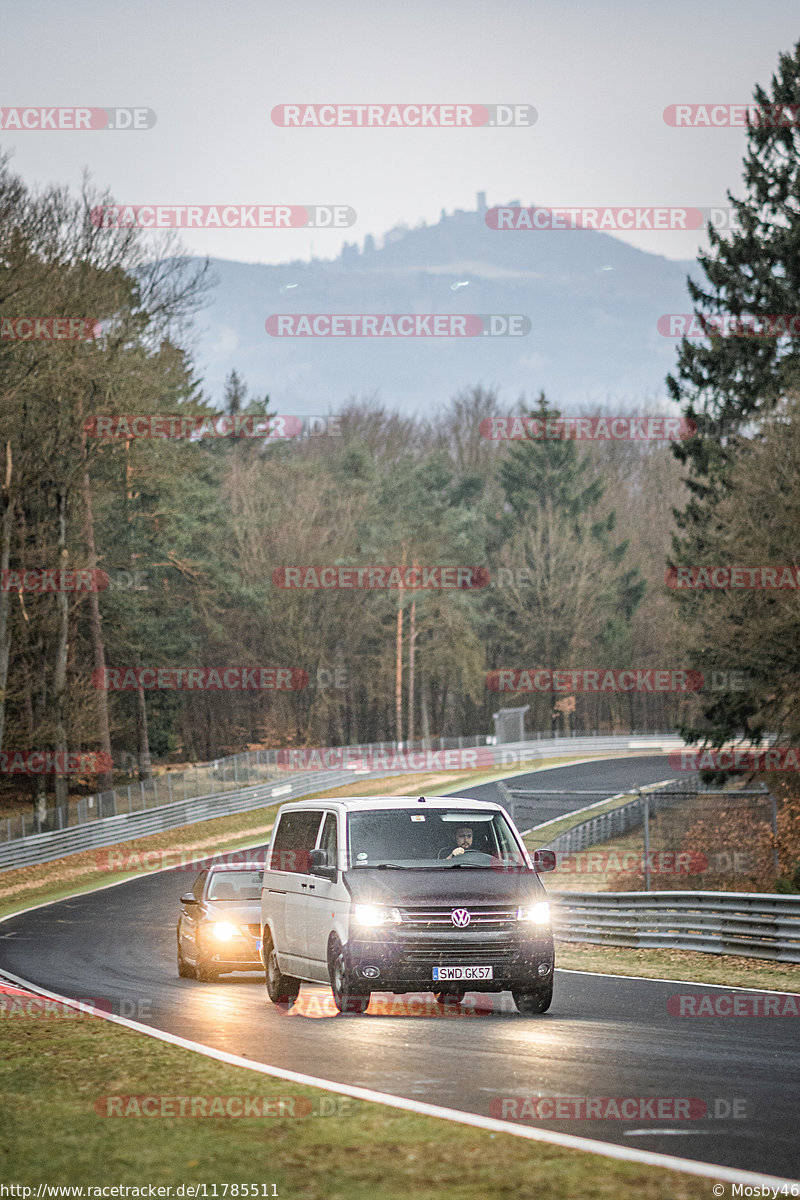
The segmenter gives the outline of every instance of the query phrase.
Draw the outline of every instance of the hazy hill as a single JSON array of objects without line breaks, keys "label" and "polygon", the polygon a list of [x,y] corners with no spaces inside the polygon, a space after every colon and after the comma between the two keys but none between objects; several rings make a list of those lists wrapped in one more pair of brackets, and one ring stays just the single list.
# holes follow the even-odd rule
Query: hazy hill
[{"label": "hazy hill", "polygon": [[[197,356],[210,394],[218,400],[226,373],[235,366],[254,392],[268,392],[276,410],[304,414],[324,412],[348,398],[377,394],[391,408],[422,411],[445,401],[461,387],[477,383],[496,386],[509,404],[523,391],[532,398],[543,386],[551,400],[569,408],[607,399],[625,405],[662,398],[664,374],[674,365],[677,342],[659,335],[655,322],[664,313],[692,311],[684,281],[696,263],[673,261],[635,249],[609,235],[591,231],[496,232],[486,227],[482,212],[458,210],[431,226],[390,230],[380,247],[348,245],[337,260],[288,263],[275,266],[212,260],[219,281],[212,304],[198,316]],[[529,335],[515,338],[277,338],[265,333],[265,318],[276,313],[442,313],[525,313],[533,323]]]}]

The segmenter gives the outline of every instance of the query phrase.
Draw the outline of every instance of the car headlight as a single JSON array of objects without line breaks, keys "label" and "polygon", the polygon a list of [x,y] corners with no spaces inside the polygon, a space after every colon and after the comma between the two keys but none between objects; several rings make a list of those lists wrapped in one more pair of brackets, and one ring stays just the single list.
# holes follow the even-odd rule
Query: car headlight
[{"label": "car headlight", "polygon": [[520,906],[517,910],[517,921],[528,921],[537,924],[547,924],[550,920],[550,906],[548,902],[544,901],[528,906]]},{"label": "car headlight", "polygon": [[208,928],[210,934],[215,940],[222,941],[229,941],[238,938],[242,938],[244,934],[239,926],[223,920],[219,921],[211,922]]},{"label": "car headlight", "polygon": [[354,916],[357,923],[365,927],[378,927],[383,925],[400,923],[401,917],[398,909],[365,904],[354,904]]}]

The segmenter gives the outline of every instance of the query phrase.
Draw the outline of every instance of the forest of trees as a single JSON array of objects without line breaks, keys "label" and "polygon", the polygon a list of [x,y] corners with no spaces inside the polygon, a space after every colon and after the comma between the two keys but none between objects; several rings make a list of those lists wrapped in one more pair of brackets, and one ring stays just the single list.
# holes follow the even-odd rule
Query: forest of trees
[{"label": "forest of trees", "polygon": [[[138,230],[96,228],[90,210],[106,200],[87,183],[78,197],[56,187],[33,193],[0,163],[0,484],[0,749],[104,752],[117,764],[78,782],[95,790],[109,786],[126,760],[146,779],[154,761],[195,762],[253,747],[321,745],[492,733],[494,709],[527,703],[529,730],[681,730],[717,745],[731,737],[776,732],[791,743],[799,732],[796,592],[676,592],[664,583],[668,564],[794,564],[800,451],[797,336],[720,336],[683,341],[670,391],[699,432],[685,443],[486,439],[480,423],[509,409],[479,383],[449,398],[428,397],[425,417],[410,418],[343,396],[334,432],[292,437],[98,437],[94,418],[128,414],[269,417],[274,408],[232,371],[223,396],[206,396],[185,347],[188,324],[211,286],[203,264],[183,257],[170,241],[144,242]],[[797,129],[775,125],[751,129],[737,234],[711,234],[711,250],[701,261],[709,284],[693,292],[700,313],[800,313],[800,192]],[[699,669],[708,683],[700,693],[542,695],[492,692],[486,677],[501,668],[628,668]],[[275,584],[284,566],[472,566],[488,570],[486,587],[457,590],[295,590]],[[307,686],[286,691],[96,687],[111,672],[138,668],[291,669],[308,674]],[[100,591],[30,590],[20,584],[20,571],[105,571],[110,585]],[[66,317],[100,322],[96,337],[59,340],[13,336],[14,322]],[[6,782],[28,803],[61,804],[74,781],[57,773]],[[797,102],[800,52],[784,56],[765,104]],[[559,415],[543,393],[519,398],[513,411],[551,418]]]}]

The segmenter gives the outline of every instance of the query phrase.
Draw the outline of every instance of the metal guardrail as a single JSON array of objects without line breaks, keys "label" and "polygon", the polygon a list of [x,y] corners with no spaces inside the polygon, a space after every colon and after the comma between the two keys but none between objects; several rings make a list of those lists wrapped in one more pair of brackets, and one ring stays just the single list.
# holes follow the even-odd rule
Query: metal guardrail
[{"label": "metal guardrail", "polygon": [[686,784],[682,786],[670,781],[661,788],[649,790],[645,797],[640,794],[636,798],[617,807],[596,815],[572,827],[547,843],[547,848],[566,854],[574,854],[643,826],[645,818],[645,803],[651,816],[685,801],[695,795],[702,794],[697,784]]},{"label": "metal guardrail", "polygon": [[[773,837],[772,856],[775,875],[779,872],[777,805],[774,797],[765,785],[744,789],[740,788],[722,789],[704,786],[690,780],[678,781],[671,780],[650,787],[637,789],[636,799],[594,816],[573,826],[547,843],[547,848],[566,855],[574,854],[624,835],[629,831],[643,826],[644,834],[645,890],[650,892],[650,820],[656,813],[665,811],[691,799],[702,798],[721,798],[728,802],[744,799],[762,799],[769,802],[771,809],[771,825]],[[510,795],[534,794],[518,791]]]},{"label": "metal guardrail", "polygon": [[42,821],[33,813],[22,812],[0,820],[0,842],[47,833],[125,813],[170,804],[182,799],[201,798],[229,790],[238,790],[283,777],[289,768],[302,770],[337,769],[341,764],[341,751],[346,750],[351,767],[358,756],[405,755],[421,751],[434,755],[454,750],[488,752],[499,765],[515,765],[524,753],[523,762],[552,757],[552,748],[569,744],[571,753],[578,753],[588,745],[600,752],[606,743],[618,744],[628,738],[628,749],[656,746],[680,747],[684,744],[673,736],[660,734],[613,736],[590,733],[553,738],[538,732],[525,743],[493,745],[483,736],[440,738],[412,742],[382,742],[330,748],[339,761],[326,762],[324,752],[316,752],[316,760],[294,768],[287,756],[293,752],[274,749],[249,751],[177,771],[168,770],[144,780],[72,801],[69,811],[50,807]]},{"label": "metal guardrail", "polygon": [[[276,781],[236,791],[202,797],[104,818],[89,823],[18,839],[0,846],[0,871],[44,862],[89,849],[101,848],[194,823],[278,804],[326,788],[333,788],[352,782],[353,771],[322,771],[303,773],[281,783]],[[359,778],[380,777],[380,773]]]},{"label": "metal guardrail", "polygon": [[[395,771],[334,770],[295,772],[260,759],[260,763],[249,762],[248,769],[268,769],[268,782],[224,792],[216,791],[169,802],[177,785],[167,783],[171,776],[156,777],[162,792],[150,787],[154,780],[82,800],[84,820],[66,828],[31,834],[0,843],[0,871],[48,861],[87,849],[99,848],[189,824],[262,807],[315,792],[340,787],[356,779],[378,779],[399,774]],[[492,761],[481,764],[487,768],[523,766],[563,755],[568,742],[570,756],[647,749],[659,750],[684,744],[678,739],[665,739],[665,735],[629,735],[618,736],[554,738],[484,747]],[[276,755],[277,751],[260,751],[252,755]],[[138,795],[141,807],[135,806],[133,797]],[[242,762],[236,770],[246,770]],[[99,801],[93,807],[89,800]],[[219,764],[206,764],[211,769]]]},{"label": "metal guardrail", "polygon": [[800,896],[749,893],[668,891],[644,893],[550,893],[555,933],[560,940],[636,948],[673,948],[768,959],[781,962],[800,963]]},{"label": "metal guardrail", "polygon": [[[566,854],[573,854],[620,836],[643,825],[648,817],[695,797],[763,798],[770,801],[773,809],[773,831],[777,834],[774,798],[766,787],[746,789],[732,789],[728,792],[700,786],[695,782],[669,782],[647,790],[641,789],[637,798],[618,807],[596,815],[578,824],[547,842],[547,848]],[[777,871],[777,856],[774,865]]]}]

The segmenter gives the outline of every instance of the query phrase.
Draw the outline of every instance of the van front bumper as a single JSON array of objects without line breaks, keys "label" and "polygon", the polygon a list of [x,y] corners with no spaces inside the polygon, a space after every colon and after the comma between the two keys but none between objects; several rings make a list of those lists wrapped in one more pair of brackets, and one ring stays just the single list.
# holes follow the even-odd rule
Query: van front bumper
[{"label": "van front bumper", "polygon": [[[405,991],[412,990],[456,991],[466,989],[489,992],[513,989],[529,989],[550,980],[554,965],[553,935],[550,926],[536,926],[527,930],[499,933],[462,931],[446,934],[438,931],[427,934],[418,932],[407,936],[382,929],[352,938],[345,949],[349,971],[354,982],[373,990]],[[492,967],[492,980],[434,981],[434,967],[460,967],[483,966]]]}]

